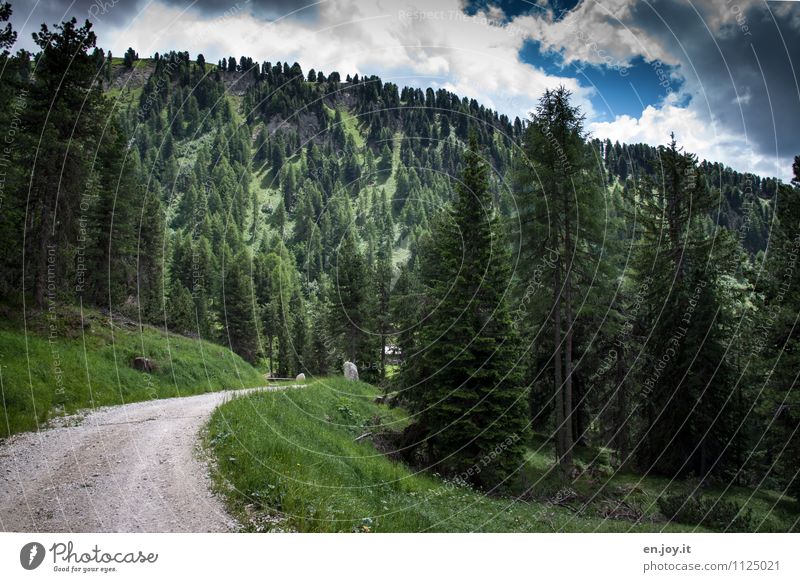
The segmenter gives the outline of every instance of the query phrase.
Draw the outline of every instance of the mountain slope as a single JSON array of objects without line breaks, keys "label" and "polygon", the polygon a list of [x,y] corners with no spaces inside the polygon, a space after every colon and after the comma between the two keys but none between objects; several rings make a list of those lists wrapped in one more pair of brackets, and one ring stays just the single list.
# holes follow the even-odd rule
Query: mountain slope
[{"label": "mountain slope", "polygon": [[[263,375],[225,347],[202,340],[188,338],[120,317],[113,318],[95,311],[60,306],[52,311],[31,317],[25,323],[5,312],[0,329],[0,369],[2,375],[3,416],[0,425],[0,438],[22,431],[44,428],[50,421],[64,422],[61,417],[91,408],[237,388],[260,386],[266,383]],[[156,367],[152,372],[139,371],[132,366],[135,357],[148,357]]]}]

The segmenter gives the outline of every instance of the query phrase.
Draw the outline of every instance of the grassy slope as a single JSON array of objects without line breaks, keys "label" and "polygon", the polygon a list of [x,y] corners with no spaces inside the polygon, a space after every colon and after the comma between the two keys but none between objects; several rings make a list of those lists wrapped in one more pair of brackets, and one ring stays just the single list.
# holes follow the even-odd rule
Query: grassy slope
[{"label": "grassy slope", "polygon": [[[381,455],[367,437],[356,443],[355,437],[371,430],[377,421],[385,428],[400,428],[405,422],[403,411],[372,403],[379,391],[364,383],[349,383],[339,378],[317,380],[304,389],[237,398],[219,408],[212,419],[207,439],[215,452],[219,470],[216,482],[227,498],[230,508],[246,525],[247,530],[351,531],[366,528],[382,532],[459,531],[691,531],[693,527],[676,524],[648,523],[636,525],[629,521],[602,518],[609,505],[624,498],[654,517],[658,509],[653,502],[669,482],[658,478],[618,475],[602,485],[603,495],[596,497],[578,516],[569,509],[547,503],[559,486],[547,475],[553,459],[547,445],[532,443],[526,471],[537,502],[488,497],[468,488],[447,484],[434,475],[413,473],[408,468]],[[768,529],[788,529],[798,514],[797,504],[784,498],[769,515]],[[765,517],[778,498],[777,493],[758,492],[747,507]],[[598,489],[598,482],[582,477],[572,485],[585,499]],[[741,489],[729,494],[745,502],[751,492]],[[572,501],[573,510],[582,504]]]},{"label": "grassy slope", "polygon": [[[110,325],[108,317],[85,309],[82,318],[78,308],[60,307],[54,322],[42,316],[27,320],[28,332],[24,332],[22,322],[4,314],[0,321],[0,367],[2,387],[2,415],[0,419],[0,437],[26,430],[33,430],[53,417],[91,407],[194,394],[224,389],[264,385],[264,378],[258,371],[225,347],[164,332],[148,325],[140,329],[133,323]],[[151,358],[158,364],[158,370],[150,375],[131,368],[132,357],[142,355]],[[52,344],[48,338],[50,323],[56,327]],[[61,371],[60,381],[56,372],[57,365]]]}]

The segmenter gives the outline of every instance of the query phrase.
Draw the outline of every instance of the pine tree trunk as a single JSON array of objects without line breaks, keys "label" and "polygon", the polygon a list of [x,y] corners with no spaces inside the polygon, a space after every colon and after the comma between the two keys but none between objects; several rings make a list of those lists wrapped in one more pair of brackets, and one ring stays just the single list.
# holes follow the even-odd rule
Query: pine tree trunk
[{"label": "pine tree trunk", "polygon": [[386,376],[385,354],[386,350],[386,337],[382,329],[381,338],[381,344],[380,367],[380,374],[381,380],[384,380]]},{"label": "pine tree trunk", "polygon": [[561,326],[561,294],[560,289],[561,285],[560,274],[561,264],[558,258],[554,272],[554,300],[553,313],[554,335],[554,369],[556,424],[556,455],[557,461],[561,466],[565,451],[564,428],[564,411],[562,365]]},{"label": "pine tree trunk", "polygon": [[268,348],[269,370],[269,375],[272,376],[274,375],[273,360],[273,336],[270,334],[268,337]]},{"label": "pine tree trunk", "polygon": [[47,270],[48,258],[47,254],[50,240],[48,229],[48,224],[50,220],[49,214],[49,206],[47,200],[43,200],[42,205],[41,222],[39,226],[39,249],[38,256],[34,255],[35,267],[34,289],[33,293],[34,303],[37,309],[43,310],[45,306],[45,291],[47,287]]},{"label": "pine tree trunk", "polygon": [[627,415],[627,406],[624,381],[625,383],[626,370],[622,363],[624,360],[624,349],[620,347],[616,368],[617,372],[616,379],[615,411],[613,417],[613,428],[615,431],[613,441],[612,448],[616,449],[620,462],[624,465],[627,461],[629,450],[629,425]]},{"label": "pine tree trunk", "polygon": [[573,377],[572,354],[574,322],[571,301],[572,291],[571,287],[572,279],[572,259],[574,255],[571,246],[571,239],[569,231],[569,221],[567,217],[565,239],[565,249],[568,254],[570,262],[565,274],[565,287],[564,291],[565,315],[567,329],[565,339],[565,371],[564,394],[564,439],[565,453],[563,459],[563,465],[567,468],[572,467],[572,451],[574,446],[573,423]]},{"label": "pine tree trunk", "polygon": [[[737,437],[735,441],[736,459],[736,465],[737,469],[736,476],[736,485],[742,485],[742,479],[741,479],[743,463],[742,452],[743,454],[741,439]],[[736,394],[737,406],[737,417],[743,410],[741,383],[737,382]],[[737,377],[741,378],[741,371],[738,365],[738,354],[737,356]]]}]

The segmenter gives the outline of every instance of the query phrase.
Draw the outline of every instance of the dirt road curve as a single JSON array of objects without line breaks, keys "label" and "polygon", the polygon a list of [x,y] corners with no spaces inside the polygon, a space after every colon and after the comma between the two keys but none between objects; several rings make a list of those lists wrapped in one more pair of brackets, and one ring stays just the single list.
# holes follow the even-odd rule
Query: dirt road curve
[{"label": "dirt road curve", "polygon": [[222,532],[235,529],[236,524],[225,512],[219,500],[211,494],[207,467],[198,454],[198,433],[217,406],[229,398],[233,392],[218,392],[194,396],[143,402],[102,409],[88,414],[80,425],[17,435],[0,445],[0,531],[51,532]]}]

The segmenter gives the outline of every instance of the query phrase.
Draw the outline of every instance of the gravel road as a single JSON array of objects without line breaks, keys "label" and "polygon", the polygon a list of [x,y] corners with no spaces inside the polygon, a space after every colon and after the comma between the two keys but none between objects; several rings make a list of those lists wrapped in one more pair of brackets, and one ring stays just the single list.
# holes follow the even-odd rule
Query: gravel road
[{"label": "gravel road", "polygon": [[149,401],[104,408],[91,412],[77,425],[15,435],[0,445],[0,531],[29,532],[222,532],[235,530],[237,525],[226,513],[219,499],[211,493],[208,471],[198,446],[198,435],[215,408],[235,394],[279,388],[266,387],[261,389],[219,392],[186,397]]}]

